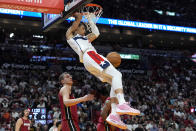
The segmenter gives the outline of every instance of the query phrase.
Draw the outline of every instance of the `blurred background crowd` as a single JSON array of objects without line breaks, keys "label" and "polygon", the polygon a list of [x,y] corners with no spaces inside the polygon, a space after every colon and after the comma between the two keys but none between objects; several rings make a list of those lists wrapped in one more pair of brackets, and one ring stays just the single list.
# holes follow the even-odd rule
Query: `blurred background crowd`
[{"label": "blurred background crowd", "polygon": [[[196,37],[194,33],[196,25],[195,7],[196,0],[99,0],[94,0],[94,3],[101,5],[104,9],[103,18],[119,19],[181,26],[192,27],[193,33],[163,31],[161,30],[126,27],[121,26],[98,24],[101,35],[93,44],[99,53],[105,56],[108,52],[115,51],[124,55],[119,69],[123,75],[123,84],[126,100],[135,108],[141,110],[141,115],[137,116],[122,116],[124,121],[128,126],[128,131],[134,131],[138,129],[149,131],[192,131],[196,130],[196,63],[192,61],[196,59],[192,57],[196,49]],[[79,62],[78,57],[66,43],[65,32],[70,25],[70,21],[66,21],[47,33],[42,31],[42,22],[41,18],[19,15],[11,15],[8,10],[8,14],[0,14],[0,131],[14,131],[16,120],[20,117],[24,108],[39,109],[44,109],[46,115],[42,118],[40,114],[35,118],[31,111],[30,118],[32,120],[31,131],[52,131],[52,129],[61,118],[61,113],[59,107],[58,93],[60,89],[58,81],[59,75],[65,71],[69,73],[73,76],[74,83],[72,91],[76,98],[85,95],[95,89],[99,93],[109,94],[110,87],[107,83],[102,83],[96,78],[86,71],[82,64]],[[79,125],[82,131],[96,131],[96,125],[100,116],[101,109],[103,102],[97,95],[94,101],[78,104]]]},{"label": "blurred background crowd", "polygon": [[[195,63],[189,59],[185,58],[175,58],[156,56],[149,56],[147,62],[145,63],[132,60],[123,60],[119,70],[124,70],[139,69],[143,71],[123,72],[123,83],[125,95],[126,98],[134,108],[141,110],[141,116],[122,116],[125,123],[127,124],[130,131],[140,127],[150,131],[166,130],[175,131],[190,131],[196,129],[196,117],[195,112],[191,112],[191,108],[195,108],[196,92],[196,72]],[[89,73],[85,71],[81,64],[79,64],[75,61],[68,62],[64,62],[62,66],[49,62],[45,64],[46,68],[28,68],[24,66],[20,67],[20,62],[24,56],[18,54],[17,57],[21,58],[15,65],[1,62],[0,75],[0,93],[1,91],[0,100],[0,131],[9,130],[13,130],[17,119],[19,118],[21,112],[24,107],[35,108],[46,108],[47,113],[51,120],[57,119],[60,120],[61,116],[58,99],[58,93],[60,89],[58,82],[58,76],[64,71],[69,72],[73,77],[74,82],[73,89],[73,94],[77,97],[83,96],[93,89],[98,91],[105,90],[109,91],[110,87],[108,84],[102,83],[96,78]],[[82,103],[78,105],[78,112],[81,131],[95,131],[98,118],[100,114],[102,102],[98,97],[94,101],[90,102]],[[32,130],[48,131],[52,124],[53,120],[48,124],[43,125],[32,120]],[[7,57],[7,60],[12,60]]]}]

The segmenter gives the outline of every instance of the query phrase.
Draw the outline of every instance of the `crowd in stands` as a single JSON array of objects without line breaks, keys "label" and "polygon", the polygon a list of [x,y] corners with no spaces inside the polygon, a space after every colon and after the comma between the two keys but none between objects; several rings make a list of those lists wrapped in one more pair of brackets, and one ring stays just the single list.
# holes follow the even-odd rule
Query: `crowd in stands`
[{"label": "crowd in stands", "polygon": [[[58,61],[54,60],[44,61],[30,61],[33,55],[42,56],[55,56],[78,57],[70,53],[59,51],[58,47],[58,43],[64,43],[61,41],[53,41],[48,43],[43,38],[43,42],[38,41],[37,45],[33,39],[23,39],[27,36],[21,36],[21,38],[11,41],[8,36],[4,36],[0,34],[0,42],[5,44],[1,45],[0,50],[0,131],[13,131],[15,126],[16,121],[21,115],[22,110],[27,107],[32,109],[37,108],[46,108],[48,114],[51,118],[52,122],[45,125],[36,122],[32,119],[31,131],[48,131],[53,126],[53,122],[61,119],[61,115],[59,107],[58,93],[60,88],[58,81],[58,77],[63,71],[67,71],[72,75],[74,80],[73,91],[72,91],[76,98],[80,96],[84,96],[92,90],[110,90],[110,85],[103,83],[86,71],[78,61]],[[196,130],[196,111],[190,109],[196,109],[196,64],[185,57],[184,59],[162,57],[148,56],[148,60],[140,60],[143,62],[123,61],[119,69],[127,69],[123,73],[123,84],[126,100],[135,108],[141,110],[141,115],[137,116],[122,116],[124,121],[128,126],[128,131],[133,131],[139,128],[149,131],[191,131]],[[144,21],[166,24],[171,24],[196,27],[195,7],[194,7],[196,0],[136,0],[119,0],[107,1],[93,0],[104,8],[103,17],[120,19]],[[96,125],[101,110],[102,102],[97,96],[95,101],[78,104],[79,125],[82,131],[96,131]],[[30,65],[41,65],[47,67],[43,69],[33,68],[24,68],[21,66],[14,67],[14,66],[3,65],[4,63]],[[55,48],[51,50],[45,50],[34,46],[39,46],[43,43]],[[126,71],[133,69],[140,69],[145,71],[139,73]],[[176,12],[176,16],[170,16],[166,15],[166,11]],[[159,10],[163,11],[163,16],[154,11]],[[75,66],[80,68],[76,70],[66,66]],[[69,49],[64,44],[62,48]],[[20,42],[20,39],[25,40]],[[29,43],[34,45],[33,47]]]},{"label": "crowd in stands", "polygon": [[[103,17],[130,20],[145,21],[159,23],[164,24],[168,24],[186,26],[196,27],[195,21],[196,21],[194,4],[195,5],[196,4],[196,0],[185,0],[187,1],[181,0],[123,0],[103,1],[95,0],[95,3],[97,3],[103,6],[104,12]],[[169,16],[167,11],[171,12],[176,14]],[[156,12],[156,10],[161,11],[161,13]]]},{"label": "crowd in stands", "polygon": [[[134,108],[141,110],[141,116],[122,116],[124,121],[128,126],[129,131],[133,131],[137,128],[142,128],[146,130],[153,131],[192,131],[196,129],[196,112],[191,113],[190,109],[194,107],[195,109],[196,101],[196,64],[187,59],[182,59],[158,57],[149,57],[148,62],[144,65],[139,62],[135,64],[133,61],[123,61],[121,69],[127,69],[138,68],[146,70],[142,73],[132,72],[123,72],[123,81],[125,96],[126,98]],[[25,69],[3,66],[1,62],[0,75],[0,93],[1,91],[0,100],[0,131],[13,130],[16,122],[23,108],[27,107],[34,108],[46,108],[47,112],[52,117],[49,119],[55,119],[60,120],[61,114],[59,109],[58,94],[59,88],[58,77],[64,70],[72,74],[74,81],[73,90],[75,97],[83,96],[93,89],[96,90],[105,89],[109,90],[110,86],[107,84],[100,84],[100,81],[82,68],[78,68],[82,70],[74,70],[74,68],[65,68],[65,66],[59,66],[51,67],[52,64],[48,64],[46,69]],[[94,101],[90,102],[82,103],[78,105],[78,111],[81,131],[96,131],[96,124],[100,113],[102,102],[98,97]],[[32,120],[31,130],[46,131],[52,126],[52,123],[43,125]],[[73,61],[72,65],[79,67],[83,66]],[[67,66],[71,65],[68,61]]]}]

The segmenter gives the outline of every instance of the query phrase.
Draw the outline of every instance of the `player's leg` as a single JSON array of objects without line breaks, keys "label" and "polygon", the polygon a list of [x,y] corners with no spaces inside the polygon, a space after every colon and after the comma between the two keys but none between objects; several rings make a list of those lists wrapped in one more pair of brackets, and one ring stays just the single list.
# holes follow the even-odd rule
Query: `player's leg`
[{"label": "player's leg", "polygon": [[[103,81],[107,80],[107,82],[111,84],[111,89],[113,89],[115,93],[119,103],[117,106],[117,113],[122,114],[135,115],[139,115],[140,113],[141,112],[132,108],[125,102],[123,90],[122,81],[122,76],[121,72],[118,71],[105,57],[96,53],[95,52],[94,56],[99,57],[104,60],[108,62],[110,65],[105,69],[101,68],[101,67],[88,53],[84,53],[83,57],[83,61],[84,65],[87,70],[98,78],[102,78],[101,80]],[[108,78],[109,79],[105,79],[104,77]],[[98,55],[100,56],[95,56]]]},{"label": "player's leg", "polygon": [[62,131],[80,131],[79,124],[77,122],[72,119],[68,120],[62,121]]},{"label": "player's leg", "polygon": [[120,115],[116,113],[117,109],[118,99],[117,101],[116,95],[113,88],[111,88],[110,93],[111,108],[111,112],[107,118],[106,120],[107,122],[108,123],[113,126],[123,129],[127,129],[127,126],[121,121],[120,116]]},{"label": "player's leg", "polygon": [[117,108],[116,112],[121,115],[125,114],[130,115],[139,115],[140,113],[140,111],[135,109],[131,108],[125,100],[124,97],[124,95],[122,83],[122,76],[121,72],[119,72],[116,68],[111,65],[105,70],[104,69],[104,73],[107,74],[111,75],[112,77],[111,85],[111,89],[113,89],[115,93],[119,103],[117,106]]},{"label": "player's leg", "polygon": [[116,96],[119,102],[119,104],[121,104],[125,103],[124,95],[123,91],[122,80],[122,74],[107,60],[104,56],[97,54],[96,55],[102,59],[106,61],[111,65],[105,69],[101,68],[101,66],[97,64],[93,58],[87,53],[86,52],[83,56],[83,62],[85,67],[88,71],[94,75],[99,78],[101,78],[102,81],[105,81],[111,84],[112,89],[114,89]]}]

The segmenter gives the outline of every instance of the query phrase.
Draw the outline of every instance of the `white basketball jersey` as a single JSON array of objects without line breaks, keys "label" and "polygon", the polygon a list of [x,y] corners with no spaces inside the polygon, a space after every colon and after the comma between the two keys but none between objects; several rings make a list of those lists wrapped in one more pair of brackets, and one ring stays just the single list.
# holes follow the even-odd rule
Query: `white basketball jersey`
[{"label": "white basketball jersey", "polygon": [[95,49],[89,41],[87,37],[88,36],[82,36],[78,34],[76,35],[72,38],[68,40],[67,41],[71,48],[79,55],[80,61],[81,62],[83,62],[83,55],[87,50],[91,50],[96,51]]}]

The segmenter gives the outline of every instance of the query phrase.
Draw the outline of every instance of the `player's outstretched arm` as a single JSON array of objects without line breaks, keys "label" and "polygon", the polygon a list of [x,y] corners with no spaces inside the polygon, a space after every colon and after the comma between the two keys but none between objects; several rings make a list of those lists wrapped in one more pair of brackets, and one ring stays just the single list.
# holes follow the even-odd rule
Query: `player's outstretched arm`
[{"label": "player's outstretched arm", "polygon": [[73,32],[75,32],[79,25],[82,18],[82,15],[79,13],[77,12],[72,15],[75,17],[75,20],[70,28],[67,30],[66,35],[66,39],[68,40],[73,37]]},{"label": "player's outstretched arm", "polygon": [[99,30],[96,25],[93,21],[91,17],[89,16],[91,15],[87,16],[87,17],[91,30],[93,32],[87,35],[89,42],[91,42],[95,40],[100,34]]},{"label": "player's outstretched arm", "polygon": [[79,98],[73,99],[71,99],[69,98],[70,90],[71,89],[65,88],[64,87],[62,91],[63,101],[66,106],[72,106],[82,102],[89,101],[94,99],[94,95],[90,94],[84,96]]}]

